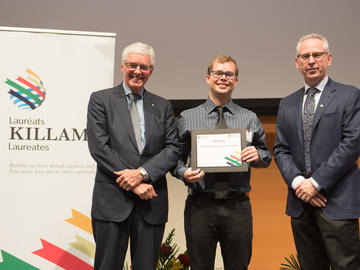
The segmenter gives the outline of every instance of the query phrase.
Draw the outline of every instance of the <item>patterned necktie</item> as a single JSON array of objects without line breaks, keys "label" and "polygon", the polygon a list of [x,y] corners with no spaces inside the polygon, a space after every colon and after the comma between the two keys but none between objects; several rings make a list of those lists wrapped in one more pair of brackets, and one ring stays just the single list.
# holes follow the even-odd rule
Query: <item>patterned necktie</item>
[{"label": "patterned necktie", "polygon": [[307,96],[304,104],[303,115],[303,124],[304,146],[304,152],[305,164],[306,172],[308,175],[311,171],[310,147],[311,137],[312,127],[315,110],[315,95],[318,90],[314,87],[310,87],[306,92]]},{"label": "patterned necktie", "polygon": [[136,141],[139,152],[143,151],[142,150],[141,138],[140,131],[140,120],[138,111],[136,105],[136,100],[139,95],[131,93],[127,96],[129,96],[131,102],[130,103],[130,115],[134,131]]},{"label": "patterned necktie", "polygon": [[[215,198],[218,199],[224,199],[229,192],[229,186],[228,182],[227,175],[226,173],[217,173],[214,182],[214,186]],[[216,109],[218,113],[218,119],[215,126],[215,129],[226,129],[227,127],[226,122],[223,115],[224,111],[224,107],[220,106],[217,106]]]},{"label": "patterned necktie", "polygon": [[225,129],[227,128],[225,119],[224,119],[223,115],[224,111],[224,107],[220,106],[217,106],[216,109],[219,115],[218,119],[216,123],[215,129]]}]

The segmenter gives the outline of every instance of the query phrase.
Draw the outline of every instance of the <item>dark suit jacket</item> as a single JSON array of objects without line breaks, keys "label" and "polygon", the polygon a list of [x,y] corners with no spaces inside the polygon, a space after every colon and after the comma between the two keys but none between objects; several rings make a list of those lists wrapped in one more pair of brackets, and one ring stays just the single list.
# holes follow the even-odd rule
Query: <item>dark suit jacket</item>
[{"label": "dark suit jacket", "polygon": [[[144,90],[143,100],[145,123],[145,132],[146,144],[141,154],[138,152],[125,93],[122,84],[114,88],[99,91],[92,93],[88,106],[87,123],[88,143],[91,155],[97,163],[97,169],[93,193],[92,208],[91,214],[93,218],[109,221],[119,222],[125,220],[132,210],[134,203],[139,203],[143,217],[149,224],[159,224],[167,222],[168,208],[168,199],[166,179],[165,174],[176,165],[178,158],[178,137],[172,107],[169,101]],[[133,193],[121,189],[115,181],[117,177],[113,172],[128,169],[136,169],[141,166],[148,172],[149,178],[148,183],[152,184],[158,196],[150,200],[141,200]]]},{"label": "dark suit jacket", "polygon": [[[356,162],[360,154],[360,91],[356,87],[340,84],[329,79],[318,103],[314,118],[311,142],[311,161],[313,177],[322,188],[321,192],[327,199],[326,207],[322,210],[326,216],[333,219],[351,219],[360,217],[360,173]],[[305,204],[297,198],[291,186],[294,177],[298,175],[305,175],[305,170],[303,146],[302,117],[302,107],[304,92],[303,88],[281,100],[278,113],[276,141],[274,147],[275,160],[288,187],[287,208],[285,213],[296,218],[302,214]]]}]

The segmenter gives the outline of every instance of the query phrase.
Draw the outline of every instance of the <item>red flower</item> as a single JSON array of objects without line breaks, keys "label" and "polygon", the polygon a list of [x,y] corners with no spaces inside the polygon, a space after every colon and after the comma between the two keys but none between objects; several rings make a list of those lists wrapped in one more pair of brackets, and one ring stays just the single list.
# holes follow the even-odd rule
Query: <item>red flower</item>
[{"label": "red flower", "polygon": [[181,262],[184,267],[186,267],[190,265],[190,261],[188,256],[185,252],[184,254],[180,254],[178,257],[179,261]]},{"label": "red flower", "polygon": [[161,248],[160,246],[160,251],[164,257],[168,257],[169,255],[170,249],[171,251],[171,246],[166,246],[165,243],[162,243]]}]

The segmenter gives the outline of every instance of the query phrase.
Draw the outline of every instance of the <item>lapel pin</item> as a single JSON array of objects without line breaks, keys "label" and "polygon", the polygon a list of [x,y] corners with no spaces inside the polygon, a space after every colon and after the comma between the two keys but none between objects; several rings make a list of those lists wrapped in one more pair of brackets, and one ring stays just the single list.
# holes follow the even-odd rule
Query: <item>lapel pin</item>
[{"label": "lapel pin", "polygon": [[320,107],[323,107],[323,104],[320,104]]},{"label": "lapel pin", "polygon": [[156,106],[154,105],[156,104],[152,104],[152,107]]}]

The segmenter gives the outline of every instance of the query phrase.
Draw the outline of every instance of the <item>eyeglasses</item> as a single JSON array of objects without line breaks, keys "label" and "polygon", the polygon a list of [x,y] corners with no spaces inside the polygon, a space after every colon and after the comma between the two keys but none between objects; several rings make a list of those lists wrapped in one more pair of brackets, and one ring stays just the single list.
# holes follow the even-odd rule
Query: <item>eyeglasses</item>
[{"label": "eyeglasses", "polygon": [[134,63],[130,62],[131,63],[125,62],[124,63],[128,68],[128,69],[132,71],[136,70],[139,65],[140,69],[140,70],[144,72],[152,70],[153,67],[148,65]]},{"label": "eyeglasses", "polygon": [[301,54],[297,55],[297,57],[304,61],[308,61],[309,60],[311,56],[316,60],[318,60],[323,56],[328,54],[328,52],[313,52],[315,53],[311,53]]},{"label": "eyeglasses", "polygon": [[217,79],[223,78],[222,77],[224,74],[225,76],[228,80],[234,80],[236,76],[235,73],[230,71],[224,72],[220,70],[214,70],[209,73],[212,73],[213,77]]}]

